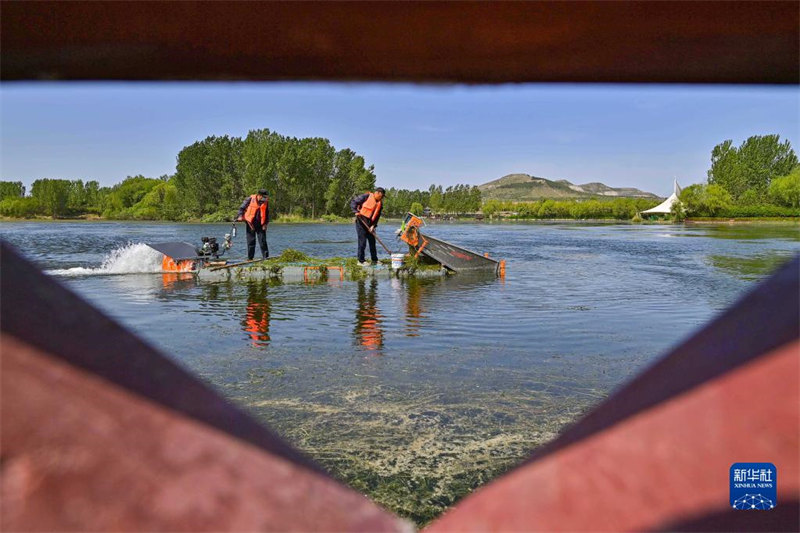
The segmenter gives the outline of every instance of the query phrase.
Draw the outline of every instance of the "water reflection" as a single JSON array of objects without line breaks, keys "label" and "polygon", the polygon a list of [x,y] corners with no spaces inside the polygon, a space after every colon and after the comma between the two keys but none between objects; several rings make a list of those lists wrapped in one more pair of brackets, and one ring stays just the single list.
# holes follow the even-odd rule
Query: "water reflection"
[{"label": "water reflection", "polygon": [[168,291],[192,288],[195,286],[195,276],[191,273],[170,272],[170,273],[162,273],[162,287],[164,291]]},{"label": "water reflection", "polygon": [[738,256],[710,255],[708,258],[710,263],[715,267],[732,275],[748,281],[753,281],[761,279],[767,276],[782,266],[792,258],[791,253],[785,253],[774,252],[769,254],[763,253],[745,257]]},{"label": "water reflection", "polygon": [[270,337],[269,333],[270,325],[270,303],[268,299],[267,289],[268,285],[267,280],[258,280],[247,282],[247,305],[244,319],[241,322],[243,330],[251,340],[252,346],[265,346],[269,345]]},{"label": "water reflection", "polygon": [[383,317],[377,306],[377,298],[378,280],[372,279],[368,281],[364,280],[358,281],[358,289],[357,293],[358,303],[356,314],[356,323],[354,331],[356,342],[363,348],[373,355],[381,355],[384,342],[384,334],[382,326]]},{"label": "water reflection", "polygon": [[407,336],[411,337],[415,337],[419,336],[419,331],[423,317],[422,296],[425,286],[420,280],[414,278],[410,278],[405,281],[406,291],[405,313],[406,325],[405,331]]}]

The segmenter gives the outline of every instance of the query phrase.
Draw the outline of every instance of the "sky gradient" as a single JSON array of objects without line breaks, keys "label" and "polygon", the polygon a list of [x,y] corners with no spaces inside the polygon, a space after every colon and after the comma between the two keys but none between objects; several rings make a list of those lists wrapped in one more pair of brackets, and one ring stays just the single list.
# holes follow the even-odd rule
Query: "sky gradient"
[{"label": "sky gradient", "polygon": [[729,138],[738,146],[749,136],[777,133],[800,151],[800,93],[796,87],[742,86],[589,85],[536,84],[489,86],[457,86],[303,83],[5,83],[0,86],[0,179],[30,183],[42,177],[93,180],[109,186],[135,174],[156,177],[174,172],[176,156],[183,147],[212,135],[246,136],[249,130],[266,128],[291,137],[327,137],[336,149],[351,148],[375,166],[379,186],[426,189],[430,184],[481,184],[515,171],[579,184],[596,181],[615,187],[635,187],[664,196],[670,194],[674,177],[684,186],[705,181],[713,146]]}]

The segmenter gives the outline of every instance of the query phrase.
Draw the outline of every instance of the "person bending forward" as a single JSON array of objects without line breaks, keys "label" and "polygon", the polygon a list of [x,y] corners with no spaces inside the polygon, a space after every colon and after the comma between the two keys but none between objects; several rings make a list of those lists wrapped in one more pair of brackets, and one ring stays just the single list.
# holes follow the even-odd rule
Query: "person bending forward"
[{"label": "person bending forward", "polygon": [[246,198],[240,207],[236,221],[246,221],[246,234],[248,254],[248,260],[254,259],[256,239],[258,239],[261,252],[262,258],[269,258],[269,252],[266,237],[266,232],[269,221],[268,192],[261,188],[257,193]]},{"label": "person bending forward", "polygon": [[358,240],[357,256],[358,260],[361,264],[365,264],[365,252],[366,244],[369,243],[372,264],[376,264],[378,260],[377,253],[375,235],[374,235],[382,209],[382,202],[385,192],[383,188],[377,187],[374,192],[368,192],[353,198],[350,204],[351,209],[356,216],[355,223]]}]

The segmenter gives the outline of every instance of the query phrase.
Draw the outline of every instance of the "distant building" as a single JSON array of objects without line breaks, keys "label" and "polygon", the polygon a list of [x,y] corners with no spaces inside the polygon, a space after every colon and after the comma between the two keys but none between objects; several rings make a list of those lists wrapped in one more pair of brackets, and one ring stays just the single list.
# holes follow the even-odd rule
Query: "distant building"
[{"label": "distant building", "polygon": [[431,211],[430,207],[425,207],[422,214],[424,217],[428,217],[431,215]]},{"label": "distant building", "polygon": [[676,179],[674,182],[674,191],[666,200],[657,206],[648,210],[642,211],[641,215],[670,215],[673,204],[678,201],[681,189]]}]

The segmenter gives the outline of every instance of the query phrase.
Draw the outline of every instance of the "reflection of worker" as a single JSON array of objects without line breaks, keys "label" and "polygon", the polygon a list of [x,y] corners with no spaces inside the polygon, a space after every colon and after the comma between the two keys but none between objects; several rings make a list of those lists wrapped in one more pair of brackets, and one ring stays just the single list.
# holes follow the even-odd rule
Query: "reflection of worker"
[{"label": "reflection of worker", "polygon": [[365,289],[366,281],[360,279],[358,289],[358,307],[356,317],[355,335],[359,344],[366,349],[372,352],[379,351],[383,346],[383,333],[381,325],[382,317],[377,307],[377,280],[374,279],[370,281],[370,286],[368,291]]},{"label": "reflection of worker", "polygon": [[406,335],[415,337],[419,335],[418,333],[423,313],[421,302],[421,297],[423,293],[423,285],[419,280],[412,277],[406,281],[407,294],[406,307]]},{"label": "reflection of worker", "polygon": [[265,279],[259,282],[252,282],[248,284],[248,302],[242,326],[244,331],[252,341],[253,346],[269,344],[270,339],[269,333],[270,321],[270,305],[267,295],[267,284]]},{"label": "reflection of worker", "polygon": [[365,263],[365,250],[367,242],[369,243],[372,264],[376,264],[378,260],[376,246],[376,242],[374,233],[382,210],[382,201],[385,192],[383,188],[377,187],[374,192],[368,192],[353,198],[350,204],[351,209],[356,216],[355,225],[358,238],[358,246],[357,253],[358,261],[363,264]]},{"label": "reflection of worker", "polygon": [[266,238],[266,231],[269,220],[268,194],[266,190],[260,189],[257,194],[252,195],[245,199],[240,207],[236,221],[246,221],[246,233],[248,252],[248,260],[254,259],[256,238],[258,238],[262,258],[269,258],[269,253]]}]

